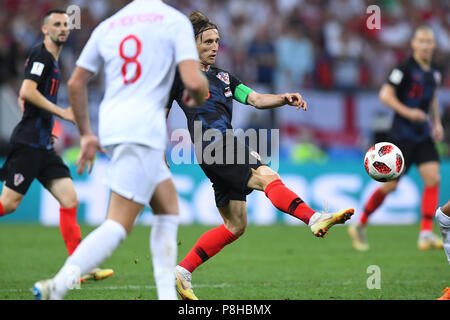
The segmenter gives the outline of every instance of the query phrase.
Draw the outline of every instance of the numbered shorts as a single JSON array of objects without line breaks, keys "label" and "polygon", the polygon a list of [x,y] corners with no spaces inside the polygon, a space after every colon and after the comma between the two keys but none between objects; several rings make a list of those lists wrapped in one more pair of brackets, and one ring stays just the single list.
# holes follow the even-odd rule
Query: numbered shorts
[{"label": "numbered shorts", "polygon": [[164,160],[164,151],[155,149],[144,145],[127,143],[115,145],[105,147],[107,154],[111,160],[107,168],[106,183],[112,191],[126,198],[143,205],[148,205],[151,199],[157,185],[167,179],[171,178],[170,172]]},{"label": "numbered shorts", "polygon": [[439,162],[439,155],[434,142],[431,138],[429,138],[421,142],[417,142],[408,140],[397,140],[391,139],[391,142],[395,144],[401,150],[405,160],[405,165],[404,174],[408,173],[407,172],[413,164],[419,165],[426,162]]},{"label": "numbered shorts", "polygon": [[49,150],[41,149],[19,144],[11,146],[5,163],[0,171],[0,181],[5,181],[5,185],[9,188],[23,195],[25,195],[34,179],[38,179],[41,184],[46,185],[49,181],[60,178],[71,178],[69,169],[64,163],[60,156],[53,149]]}]

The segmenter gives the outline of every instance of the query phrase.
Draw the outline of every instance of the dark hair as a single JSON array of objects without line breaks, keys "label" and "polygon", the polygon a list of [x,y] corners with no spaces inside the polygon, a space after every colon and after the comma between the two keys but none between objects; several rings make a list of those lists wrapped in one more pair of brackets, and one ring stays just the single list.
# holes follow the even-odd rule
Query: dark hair
[{"label": "dark hair", "polygon": [[52,14],[54,13],[59,14],[67,14],[67,12],[63,10],[59,9],[52,9],[48,11],[47,11],[44,16],[43,18],[43,22],[45,23],[47,18]]},{"label": "dark hair", "polygon": [[200,12],[196,11],[194,11],[189,15],[189,19],[193,25],[195,38],[196,38],[204,32],[204,31],[212,29],[218,29],[217,25],[210,21],[205,15]]}]

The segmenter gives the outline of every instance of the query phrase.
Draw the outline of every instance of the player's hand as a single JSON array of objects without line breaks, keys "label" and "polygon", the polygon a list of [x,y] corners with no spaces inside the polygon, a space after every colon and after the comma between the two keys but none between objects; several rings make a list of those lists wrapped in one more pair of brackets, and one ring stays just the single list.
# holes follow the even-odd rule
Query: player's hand
[{"label": "player's hand", "polygon": [[433,136],[436,141],[442,141],[444,137],[444,131],[443,127],[441,123],[436,123],[438,124],[434,124],[432,128],[432,132]]},{"label": "player's hand", "polygon": [[305,100],[303,100],[302,96],[298,93],[288,93],[284,94],[285,103],[289,105],[297,107],[297,110],[302,109],[305,111],[307,111],[307,104]]},{"label": "player's hand", "polygon": [[409,120],[413,122],[423,122],[427,121],[428,118],[426,113],[423,110],[415,108],[408,108],[407,113],[406,111],[405,117]]},{"label": "player's hand", "polygon": [[81,136],[80,143],[80,154],[76,162],[77,167],[77,172],[80,176],[84,171],[87,165],[88,168],[88,174],[91,173],[96,155],[97,151],[104,153],[104,151],[101,147],[98,138],[94,135],[90,134]]},{"label": "player's hand", "polygon": [[64,109],[63,110],[61,114],[61,118],[64,120],[71,122],[74,124],[76,124],[75,119],[72,108],[70,105],[68,108]]},{"label": "player's hand", "polygon": [[194,99],[189,93],[187,89],[184,89],[183,94],[182,100],[185,105],[189,107],[195,107],[196,105],[196,103]]}]

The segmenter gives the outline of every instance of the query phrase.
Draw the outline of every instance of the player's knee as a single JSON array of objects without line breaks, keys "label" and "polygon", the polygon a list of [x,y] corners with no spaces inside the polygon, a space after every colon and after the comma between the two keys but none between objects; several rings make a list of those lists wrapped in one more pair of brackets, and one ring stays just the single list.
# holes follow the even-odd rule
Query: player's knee
[{"label": "player's knee", "polygon": [[449,200],[446,204],[441,207],[441,211],[448,216],[450,216],[450,202]]},{"label": "player's knee", "polygon": [[238,225],[237,227],[233,228],[233,231],[231,231],[235,236],[239,237],[243,235],[245,233],[246,229],[246,224],[241,224],[243,225]]},{"label": "player's knee", "polygon": [[260,178],[263,182],[263,188],[264,190],[267,186],[267,185],[276,180],[281,179],[281,178],[277,172],[271,170],[270,172],[266,172],[265,174],[260,175]]},{"label": "player's knee", "polygon": [[150,205],[151,209],[153,210],[154,214],[163,215],[178,215],[179,212],[178,201],[172,202],[167,201],[163,203],[157,203],[151,202]]},{"label": "player's knee", "polygon": [[246,228],[246,222],[240,221],[236,221],[234,222],[229,222],[225,225],[228,230],[236,236],[238,237],[242,236],[245,232]]},{"label": "player's knee", "polygon": [[265,179],[266,179],[267,184],[268,184],[276,180],[277,180],[281,179],[280,175],[278,173],[274,172],[273,174],[267,175]]},{"label": "player's knee", "polygon": [[8,214],[15,212],[18,208],[18,205],[19,207],[21,201],[19,200],[12,200],[10,201],[6,201],[2,202],[2,205],[5,212],[5,215]]},{"label": "player's knee", "polygon": [[427,187],[431,187],[438,186],[440,183],[441,182],[441,178],[439,174],[431,176],[430,176],[426,178],[425,184]]},{"label": "player's knee", "polygon": [[384,183],[380,188],[381,189],[383,193],[388,194],[395,191],[397,189],[398,185],[398,180],[394,180],[396,181],[392,181]]},{"label": "player's knee", "polygon": [[66,208],[76,208],[79,206],[79,202],[77,197],[75,196],[77,195],[73,195],[71,196],[60,200],[60,203],[61,207]]}]

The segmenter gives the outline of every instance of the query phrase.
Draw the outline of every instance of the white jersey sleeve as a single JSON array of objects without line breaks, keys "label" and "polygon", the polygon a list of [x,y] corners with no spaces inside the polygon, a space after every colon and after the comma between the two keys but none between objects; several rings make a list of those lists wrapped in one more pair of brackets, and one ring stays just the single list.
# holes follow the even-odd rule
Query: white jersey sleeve
[{"label": "white jersey sleeve", "polygon": [[101,24],[93,31],[90,37],[82,51],[79,58],[76,63],[76,65],[85,69],[91,72],[96,73],[98,72],[103,62],[98,46],[99,40],[100,28]]},{"label": "white jersey sleeve", "polygon": [[134,0],[102,23],[95,29],[77,61],[78,66],[95,73],[104,70],[105,92],[99,108],[99,133],[100,143],[104,146],[126,143],[139,144],[162,150],[166,147],[167,135],[165,109],[175,74],[176,65],[183,60],[199,60],[194,38],[193,28],[188,18],[180,12],[159,0]]},{"label": "white jersey sleeve", "polygon": [[176,64],[177,64],[184,60],[199,60],[197,49],[194,41],[186,41],[186,39],[194,39],[194,33],[192,25],[187,17],[183,16],[178,23],[174,25],[172,39],[174,40],[175,56],[175,60]]}]

